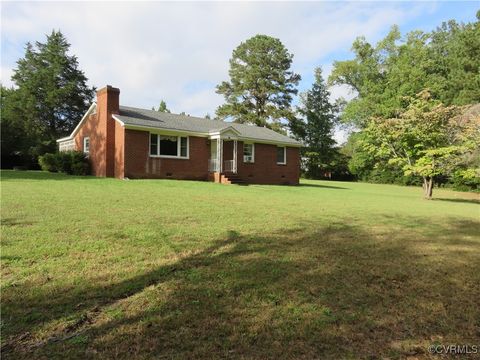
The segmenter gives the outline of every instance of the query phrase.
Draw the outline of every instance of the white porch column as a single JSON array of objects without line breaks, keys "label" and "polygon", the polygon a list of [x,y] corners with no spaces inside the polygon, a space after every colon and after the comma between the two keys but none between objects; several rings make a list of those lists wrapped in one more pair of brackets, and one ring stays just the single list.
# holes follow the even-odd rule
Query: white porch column
[{"label": "white porch column", "polygon": [[235,138],[233,145],[233,172],[236,173],[237,173],[237,141]]},{"label": "white porch column", "polygon": [[223,142],[221,138],[219,138],[221,137],[217,138],[217,171],[221,173],[222,171],[222,167],[223,159],[222,161],[223,155]]}]

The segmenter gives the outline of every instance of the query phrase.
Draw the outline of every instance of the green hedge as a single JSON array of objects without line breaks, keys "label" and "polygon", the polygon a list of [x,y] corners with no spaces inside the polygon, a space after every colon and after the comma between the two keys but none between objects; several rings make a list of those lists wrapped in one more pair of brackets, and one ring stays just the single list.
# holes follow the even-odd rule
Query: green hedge
[{"label": "green hedge", "polygon": [[90,175],[90,163],[88,157],[84,153],[76,151],[66,151],[68,152],[47,153],[39,157],[39,163],[43,171],[58,172],[66,173],[72,175]]}]

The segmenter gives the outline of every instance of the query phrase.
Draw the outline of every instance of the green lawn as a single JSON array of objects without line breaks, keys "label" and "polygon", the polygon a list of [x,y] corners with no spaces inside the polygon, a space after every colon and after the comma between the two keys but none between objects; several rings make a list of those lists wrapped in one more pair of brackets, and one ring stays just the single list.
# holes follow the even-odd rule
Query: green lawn
[{"label": "green lawn", "polygon": [[434,190],[435,201],[423,200],[421,188],[339,182],[305,181],[299,186],[239,186],[187,181],[155,180],[124,181],[32,172],[3,171],[1,185],[2,341],[4,358],[103,358],[145,359],[156,358],[193,359],[229,358],[254,359],[380,359],[429,358],[428,344],[480,344],[480,208],[478,195],[440,190]]}]

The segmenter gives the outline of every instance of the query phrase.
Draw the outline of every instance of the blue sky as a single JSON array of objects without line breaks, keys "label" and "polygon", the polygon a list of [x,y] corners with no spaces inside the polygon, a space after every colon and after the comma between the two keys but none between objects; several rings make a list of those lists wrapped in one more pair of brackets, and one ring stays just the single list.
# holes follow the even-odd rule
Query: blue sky
[{"label": "blue sky", "polygon": [[[393,24],[399,24],[402,34],[415,29],[429,31],[449,19],[465,22],[474,21],[480,2],[235,2],[180,2],[1,2],[1,80],[4,85],[11,85],[10,77],[17,59],[23,55],[26,41],[45,40],[45,34],[54,29],[60,29],[72,45],[71,50],[77,57],[92,86],[101,87],[108,83],[121,89],[121,104],[149,108],[164,99],[174,112],[184,111],[193,115],[213,114],[217,106],[222,103],[222,97],[215,93],[215,85],[228,78],[228,61],[234,48],[242,41],[258,33],[278,37],[294,55],[293,69],[302,75],[300,90],[310,88],[314,68],[321,65],[328,76],[333,61],[351,58],[350,47],[356,36],[364,35],[370,42],[376,42],[385,35]],[[346,87],[332,88],[333,97],[352,95]]]}]

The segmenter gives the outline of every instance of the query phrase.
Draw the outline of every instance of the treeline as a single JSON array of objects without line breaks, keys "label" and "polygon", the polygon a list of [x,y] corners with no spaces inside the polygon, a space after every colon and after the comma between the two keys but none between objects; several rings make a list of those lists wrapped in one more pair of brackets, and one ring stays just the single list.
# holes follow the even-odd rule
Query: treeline
[{"label": "treeline", "polygon": [[[358,96],[346,103],[340,116],[340,121],[354,129],[348,140],[341,152],[348,157],[348,168],[359,180],[386,183],[414,184],[432,181],[438,184],[451,184],[464,189],[479,189],[480,162],[478,154],[479,132],[479,108],[471,106],[480,102],[480,10],[474,23],[460,24],[452,20],[429,32],[414,31],[402,36],[395,25],[386,37],[373,46],[361,36],[353,44],[354,59],[335,62],[328,84],[348,85]],[[455,122],[461,118],[463,123]],[[430,128],[425,124],[430,121]],[[438,168],[443,163],[443,169]]]}]

